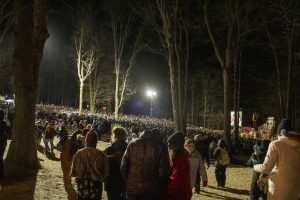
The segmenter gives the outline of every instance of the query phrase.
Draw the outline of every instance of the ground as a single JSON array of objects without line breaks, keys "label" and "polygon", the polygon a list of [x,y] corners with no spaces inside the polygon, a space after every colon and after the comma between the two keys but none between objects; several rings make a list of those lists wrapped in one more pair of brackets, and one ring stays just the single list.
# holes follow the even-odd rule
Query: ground
[{"label": "ground", "polygon": [[[62,173],[60,166],[59,156],[60,152],[55,150],[55,158],[51,160],[49,159],[43,154],[39,152],[38,157],[42,167],[39,171],[36,177],[24,177],[16,179],[7,178],[2,186],[2,190],[0,190],[0,200],[67,200],[67,195],[64,189],[62,177]],[[241,199],[249,199],[249,190],[252,171],[251,169],[243,166],[230,166],[227,171],[227,181],[225,189],[216,187],[216,183],[214,175],[214,166],[212,165],[208,170],[208,177],[209,179],[207,188],[201,188],[201,194],[194,194],[192,200],[196,200],[205,199],[209,200],[216,199],[230,199],[234,200]],[[105,146],[105,143],[98,143],[98,148],[102,150]],[[104,191],[103,199],[106,199],[106,195]]]}]

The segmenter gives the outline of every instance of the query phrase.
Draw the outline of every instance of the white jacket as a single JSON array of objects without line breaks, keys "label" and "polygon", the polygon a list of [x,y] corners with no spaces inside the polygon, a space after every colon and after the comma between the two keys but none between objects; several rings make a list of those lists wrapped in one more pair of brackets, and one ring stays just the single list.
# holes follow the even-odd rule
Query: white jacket
[{"label": "white jacket", "polygon": [[269,178],[268,185],[269,183],[268,196],[268,200],[298,200],[300,192],[300,142],[289,138],[282,135],[278,140],[271,142],[269,146],[268,151],[263,164],[255,165],[254,167],[254,171],[262,173],[269,174]]},{"label": "white jacket", "polygon": [[197,173],[200,167],[200,175],[202,179],[202,181],[207,181],[207,174],[206,169],[204,164],[200,153],[196,150],[195,150],[190,154],[189,159],[191,167],[190,174],[190,178],[192,189],[194,186],[196,181]]}]

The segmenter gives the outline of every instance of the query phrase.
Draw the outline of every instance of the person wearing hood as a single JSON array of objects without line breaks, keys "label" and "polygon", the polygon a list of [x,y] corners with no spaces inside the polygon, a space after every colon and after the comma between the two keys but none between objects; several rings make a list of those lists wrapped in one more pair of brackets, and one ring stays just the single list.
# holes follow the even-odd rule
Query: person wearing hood
[{"label": "person wearing hood", "polygon": [[300,133],[295,131],[292,129],[288,120],[282,120],[277,129],[278,139],[271,142],[268,148],[267,154],[264,160],[263,164],[259,164],[254,166],[254,171],[261,173],[268,174],[268,190],[267,199],[270,200],[278,199],[283,200],[299,200],[300,188],[299,182],[300,178]]},{"label": "person wearing hood", "polygon": [[159,200],[164,189],[166,181],[168,177],[169,167],[168,153],[167,148],[162,142],[161,138],[157,134],[161,135],[156,131],[151,131],[147,130],[142,132],[141,136],[129,143],[122,159],[121,165],[120,167],[123,178],[127,181],[127,186],[126,191],[128,200]]},{"label": "person wearing hood", "polygon": [[[189,159],[191,166],[190,176],[191,186],[193,189],[194,185],[195,187],[197,177],[200,181],[202,179],[203,187],[206,187],[208,183],[206,167],[205,166],[201,155],[195,147],[194,141],[191,140],[193,139],[186,139],[185,144],[185,148],[189,154]],[[199,194],[200,192],[200,186],[198,190],[195,188],[195,192]],[[198,177],[199,175],[199,179]],[[201,175],[201,179],[200,178]]]},{"label": "person wearing hood", "polygon": [[227,167],[230,163],[230,159],[228,153],[226,149],[225,141],[222,139],[221,138],[218,142],[218,146],[215,150],[214,152],[215,162],[215,174],[218,186],[219,187],[225,187],[226,181],[226,171]]},{"label": "person wearing hood", "polygon": [[191,168],[188,156],[188,152],[185,151],[184,146],[185,139],[184,134],[180,132],[176,132],[171,135],[168,139],[168,145],[170,153],[170,165],[171,167],[169,181],[165,192],[163,196],[163,200],[191,200],[192,194],[192,190],[190,178],[190,172]]},{"label": "person wearing hood", "polygon": [[91,129],[86,136],[85,143],[86,147],[77,151],[74,157],[71,170],[71,176],[76,177],[77,186],[78,190],[78,200],[98,200],[102,198],[102,186],[105,179],[109,176],[108,162],[103,152],[96,149],[98,138],[97,133]]},{"label": "person wearing hood", "polygon": [[122,159],[122,158],[127,147],[126,138],[127,134],[126,130],[122,127],[115,127],[112,131],[111,140],[111,144],[108,145],[104,151],[104,153],[106,156],[109,162],[109,175],[105,180],[104,184],[104,188],[106,191],[108,200],[122,200],[126,199],[126,183],[124,179],[121,174],[120,167]]},{"label": "person wearing hood", "polygon": [[1,188],[1,183],[4,177],[3,166],[3,158],[5,150],[7,143],[7,138],[8,128],[5,121],[4,120],[4,112],[1,108],[0,111],[0,190]]}]

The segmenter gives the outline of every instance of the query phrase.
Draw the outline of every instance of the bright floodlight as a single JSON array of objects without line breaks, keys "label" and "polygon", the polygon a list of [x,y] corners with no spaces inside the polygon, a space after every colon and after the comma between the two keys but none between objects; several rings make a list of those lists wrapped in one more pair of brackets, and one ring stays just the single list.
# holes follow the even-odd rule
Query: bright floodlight
[{"label": "bright floodlight", "polygon": [[148,90],[146,94],[148,95],[146,96],[153,97],[151,96],[156,96],[156,91],[150,90]]}]

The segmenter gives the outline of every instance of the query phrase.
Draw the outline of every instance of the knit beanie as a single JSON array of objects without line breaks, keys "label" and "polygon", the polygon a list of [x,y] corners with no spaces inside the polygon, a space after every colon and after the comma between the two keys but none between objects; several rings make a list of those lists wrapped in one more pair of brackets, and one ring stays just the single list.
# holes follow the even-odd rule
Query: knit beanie
[{"label": "knit beanie", "polygon": [[194,141],[203,141],[204,139],[204,138],[202,134],[198,134],[194,137]]},{"label": "knit beanie", "polygon": [[85,139],[86,145],[86,147],[93,147],[95,148],[97,144],[98,138],[97,134],[96,132],[92,130],[93,131],[88,132],[88,134],[86,136],[86,141]]},{"label": "knit beanie", "polygon": [[169,143],[175,145],[184,146],[185,138],[182,132],[177,132],[173,133],[170,137],[169,135],[168,142]]}]

